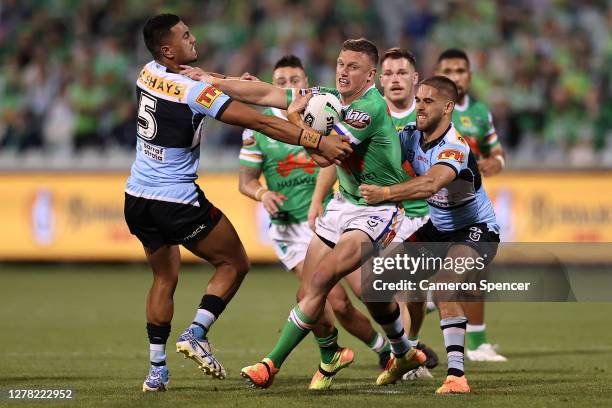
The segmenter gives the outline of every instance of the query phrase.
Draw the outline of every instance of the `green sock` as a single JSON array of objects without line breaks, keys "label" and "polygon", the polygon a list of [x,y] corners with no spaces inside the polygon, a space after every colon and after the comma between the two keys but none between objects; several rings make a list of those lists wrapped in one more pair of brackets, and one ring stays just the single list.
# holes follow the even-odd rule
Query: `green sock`
[{"label": "green sock", "polygon": [[337,343],[338,335],[338,331],[335,327],[331,335],[322,338],[315,336],[315,340],[319,346],[321,357],[322,363],[327,364],[331,363],[335,354],[340,348]]},{"label": "green sock", "polygon": [[481,345],[487,342],[486,337],[486,329],[481,331],[476,331],[466,332],[467,348],[469,350],[475,350]]},{"label": "green sock", "polygon": [[389,343],[379,332],[375,332],[371,340],[367,344],[369,348],[378,354],[391,353],[391,348]]},{"label": "green sock", "polygon": [[315,322],[306,316],[299,308],[296,304],[296,307],[291,311],[287,322],[284,326],[281,332],[281,335],[274,348],[266,357],[272,360],[276,368],[280,368],[284,361],[295,347],[300,343],[302,339],[306,337],[311,330],[312,326]]}]

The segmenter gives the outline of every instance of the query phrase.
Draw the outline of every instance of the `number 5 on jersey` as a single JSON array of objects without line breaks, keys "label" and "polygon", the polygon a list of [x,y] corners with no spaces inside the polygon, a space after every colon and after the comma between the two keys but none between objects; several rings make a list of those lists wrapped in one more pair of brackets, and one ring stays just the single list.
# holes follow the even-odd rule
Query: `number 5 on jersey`
[{"label": "number 5 on jersey", "polygon": [[154,115],[157,103],[157,99],[151,96],[142,91],[138,111],[138,120],[137,133],[142,138],[149,141],[155,138],[157,130],[157,124]]}]

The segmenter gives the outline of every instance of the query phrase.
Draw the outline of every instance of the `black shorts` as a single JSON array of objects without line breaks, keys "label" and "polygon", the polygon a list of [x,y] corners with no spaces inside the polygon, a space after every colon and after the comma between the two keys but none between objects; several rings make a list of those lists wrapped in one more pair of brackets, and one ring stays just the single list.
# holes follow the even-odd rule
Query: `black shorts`
[{"label": "black shorts", "polygon": [[125,193],[125,201],[124,212],[126,221],[131,233],[136,236],[147,249],[154,251],[164,245],[181,245],[200,240],[207,236],[217,224],[223,215],[221,211],[208,201],[203,192],[197,188],[199,206],[148,199],[133,196]]},{"label": "black shorts", "polygon": [[499,234],[489,229],[486,223],[476,223],[454,231],[440,231],[434,226],[431,220],[430,220],[410,236],[405,242],[420,242],[443,243],[448,243],[448,245],[437,246],[443,253],[435,254],[440,257],[445,257],[448,251],[453,244],[465,244],[475,249],[486,261],[486,263],[490,263],[496,255],[499,242]]}]

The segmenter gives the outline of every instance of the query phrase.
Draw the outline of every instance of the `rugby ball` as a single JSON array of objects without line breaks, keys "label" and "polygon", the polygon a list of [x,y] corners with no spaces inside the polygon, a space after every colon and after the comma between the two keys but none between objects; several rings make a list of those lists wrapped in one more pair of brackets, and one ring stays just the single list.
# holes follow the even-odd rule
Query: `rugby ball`
[{"label": "rugby ball", "polygon": [[305,123],[313,129],[325,135],[329,135],[333,127],[340,119],[342,106],[337,97],[329,93],[322,93],[313,96],[309,101],[303,113],[303,119]]}]

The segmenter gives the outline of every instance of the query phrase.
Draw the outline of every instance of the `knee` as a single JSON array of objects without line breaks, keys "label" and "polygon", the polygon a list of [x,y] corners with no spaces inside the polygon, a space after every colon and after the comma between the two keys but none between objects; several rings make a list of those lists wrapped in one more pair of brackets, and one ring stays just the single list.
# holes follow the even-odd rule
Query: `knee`
[{"label": "knee", "polygon": [[334,314],[338,319],[343,320],[351,319],[355,309],[353,305],[350,300],[351,299],[346,298],[340,299],[336,299],[328,298],[331,304]]},{"label": "knee", "polygon": [[243,278],[249,271],[251,267],[251,263],[247,256],[243,256],[236,259],[230,260],[229,265],[233,271],[239,278]]},{"label": "knee", "polygon": [[310,284],[309,286],[314,290],[318,292],[328,292],[333,286],[335,284],[334,279],[333,272],[324,268],[321,268],[311,275]]},{"label": "knee", "polygon": [[178,283],[178,274],[156,274],[154,277],[154,285],[161,288],[173,291],[176,287]]}]

